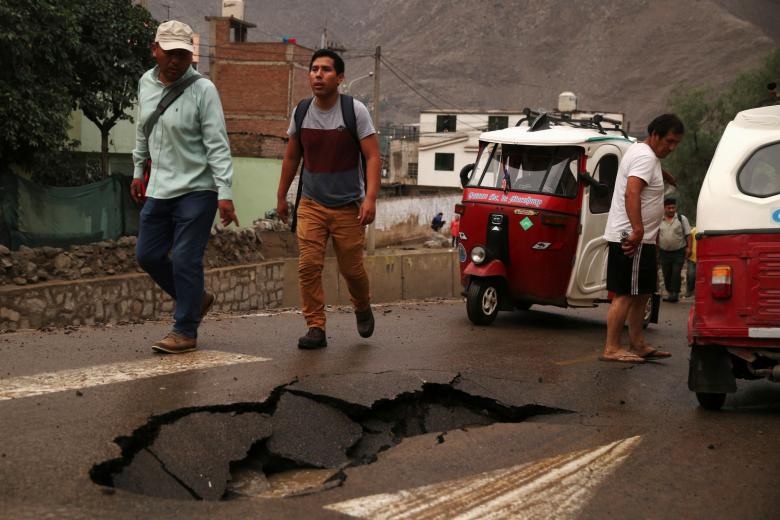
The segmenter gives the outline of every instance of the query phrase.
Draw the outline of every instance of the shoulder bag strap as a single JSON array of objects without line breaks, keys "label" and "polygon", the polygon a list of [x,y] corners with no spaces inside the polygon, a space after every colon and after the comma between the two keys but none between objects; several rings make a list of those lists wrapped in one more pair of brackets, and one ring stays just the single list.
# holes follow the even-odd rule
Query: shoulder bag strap
[{"label": "shoulder bag strap", "polygon": [[170,90],[168,92],[161,100],[153,113],[149,117],[143,126],[143,132],[147,139],[147,141],[155,125],[159,118],[172,103],[193,83],[203,77],[198,73],[183,80]]}]

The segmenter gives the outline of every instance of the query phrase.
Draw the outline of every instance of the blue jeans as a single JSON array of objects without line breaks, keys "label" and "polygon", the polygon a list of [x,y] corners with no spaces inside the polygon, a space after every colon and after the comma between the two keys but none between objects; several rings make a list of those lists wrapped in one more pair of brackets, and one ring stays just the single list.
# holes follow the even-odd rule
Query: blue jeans
[{"label": "blue jeans", "polygon": [[141,268],[149,274],[159,287],[171,296],[176,302],[174,331],[189,337],[197,337],[197,329],[201,320],[201,308],[204,291],[203,259],[217,208],[217,193],[210,191],[198,191],[171,199],[147,199],[140,214],[138,241],[136,247],[136,257]]}]

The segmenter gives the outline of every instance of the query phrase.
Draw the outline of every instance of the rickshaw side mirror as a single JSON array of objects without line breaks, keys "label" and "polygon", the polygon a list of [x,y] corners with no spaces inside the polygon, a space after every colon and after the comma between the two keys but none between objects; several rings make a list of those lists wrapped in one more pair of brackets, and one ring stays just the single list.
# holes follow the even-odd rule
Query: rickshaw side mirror
[{"label": "rickshaw side mirror", "polygon": [[473,175],[475,164],[471,163],[466,165],[461,169],[459,174],[461,185],[464,189],[468,185]]}]

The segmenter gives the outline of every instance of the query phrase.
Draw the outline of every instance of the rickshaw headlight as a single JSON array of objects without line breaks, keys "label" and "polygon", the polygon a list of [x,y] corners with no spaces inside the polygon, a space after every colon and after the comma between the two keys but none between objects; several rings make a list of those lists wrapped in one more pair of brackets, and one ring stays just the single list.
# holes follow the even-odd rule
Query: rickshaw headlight
[{"label": "rickshaw headlight", "polygon": [[720,299],[726,299],[731,297],[732,293],[732,270],[731,266],[725,265],[717,265],[712,268],[711,279],[711,294],[713,298]]},{"label": "rickshaw headlight", "polygon": [[471,251],[471,258],[474,264],[480,264],[484,262],[486,258],[486,252],[484,248],[480,246],[475,246]]}]

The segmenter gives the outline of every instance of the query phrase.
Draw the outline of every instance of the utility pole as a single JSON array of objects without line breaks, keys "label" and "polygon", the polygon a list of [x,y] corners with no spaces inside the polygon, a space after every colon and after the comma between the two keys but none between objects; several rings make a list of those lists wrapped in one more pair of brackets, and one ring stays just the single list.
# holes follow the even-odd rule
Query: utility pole
[{"label": "utility pole", "polygon": [[380,73],[381,51],[381,46],[377,46],[375,52],[375,64],[373,76],[374,76],[374,81],[373,100],[374,102],[372,118],[377,131],[379,130],[380,120],[379,100],[380,98]]},{"label": "utility pole", "polygon": [[[373,95],[373,112],[372,117],[375,128],[377,132],[377,138],[382,137],[379,135],[380,115],[380,78],[381,46],[377,46],[375,52],[374,84]],[[375,221],[368,226],[367,233],[367,254],[371,256],[375,254]],[[380,145],[380,185],[381,183],[381,147]]]}]

